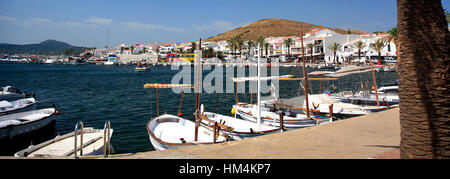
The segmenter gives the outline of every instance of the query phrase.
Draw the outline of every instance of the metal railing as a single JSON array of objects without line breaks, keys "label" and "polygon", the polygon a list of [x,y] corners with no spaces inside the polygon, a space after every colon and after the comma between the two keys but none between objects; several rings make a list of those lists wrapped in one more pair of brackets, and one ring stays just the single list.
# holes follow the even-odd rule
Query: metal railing
[{"label": "metal railing", "polygon": [[110,121],[106,121],[104,127],[104,138],[103,136],[104,140],[104,156],[105,158],[109,156],[111,151],[110,144],[110,131],[111,127],[110,125]]},{"label": "metal railing", "polygon": [[84,155],[83,154],[83,133],[84,133],[83,131],[84,127],[83,122],[80,121],[76,124],[75,129],[75,133],[74,137],[75,135],[74,146],[74,158],[76,159],[78,158],[77,153],[78,153],[77,146],[77,142],[78,128],[80,132],[80,156]]}]

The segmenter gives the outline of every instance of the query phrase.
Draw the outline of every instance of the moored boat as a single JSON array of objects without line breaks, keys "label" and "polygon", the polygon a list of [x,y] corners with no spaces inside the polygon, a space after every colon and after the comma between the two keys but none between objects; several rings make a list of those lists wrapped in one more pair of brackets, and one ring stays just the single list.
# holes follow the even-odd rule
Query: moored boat
[{"label": "moored boat", "polygon": [[9,102],[5,100],[4,101],[0,101],[0,115],[5,115],[15,113],[22,112],[33,109],[35,107],[36,101],[34,97],[30,97],[32,98],[26,98],[13,101]]},{"label": "moored boat", "polygon": [[210,120],[201,120],[200,123],[205,126],[211,129],[214,127],[214,123],[221,123],[231,127],[234,129],[232,132],[224,131],[224,134],[231,137],[231,140],[239,140],[252,137],[264,135],[265,134],[281,132],[284,128],[272,126],[272,125],[259,124],[255,122],[244,120],[237,118],[210,112],[201,112],[202,117]]},{"label": "moored boat", "polygon": [[0,116],[0,139],[13,139],[14,137],[29,133],[35,131],[44,127],[56,121],[56,114],[58,113],[57,109],[53,106],[52,108],[41,109],[18,113],[11,114],[2,116]]}]

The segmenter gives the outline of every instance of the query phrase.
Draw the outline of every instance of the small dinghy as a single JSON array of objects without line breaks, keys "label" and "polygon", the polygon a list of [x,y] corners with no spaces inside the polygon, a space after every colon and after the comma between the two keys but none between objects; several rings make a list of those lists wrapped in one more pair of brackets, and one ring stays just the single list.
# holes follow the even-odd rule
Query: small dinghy
[{"label": "small dinghy", "polygon": [[32,132],[42,128],[54,122],[56,119],[55,115],[59,112],[57,110],[53,104],[53,108],[49,108],[29,111],[0,116],[0,139],[11,139],[17,136]]},{"label": "small dinghy", "polygon": [[[107,121],[104,129],[84,128],[81,122],[76,125],[80,124],[81,128],[75,131],[62,136],[58,136],[50,140],[37,145],[32,145],[25,149],[15,153],[15,157],[54,157],[71,156],[93,155],[100,155],[104,154],[106,157],[106,149],[108,149],[108,155],[111,148],[110,143],[110,139],[114,130],[110,128],[109,121]],[[77,151],[76,155],[75,154],[75,150]]]},{"label": "small dinghy", "polygon": [[22,112],[33,109],[35,106],[36,102],[35,98],[32,97],[30,98],[21,99],[9,102],[5,100],[6,101],[0,101],[0,115],[4,115],[11,114],[15,113]]}]

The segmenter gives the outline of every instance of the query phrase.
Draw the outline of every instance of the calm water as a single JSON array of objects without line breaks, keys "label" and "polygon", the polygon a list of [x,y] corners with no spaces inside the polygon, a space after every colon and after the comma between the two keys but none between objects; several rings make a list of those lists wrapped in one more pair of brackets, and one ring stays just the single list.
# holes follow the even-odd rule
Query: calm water
[{"label": "calm water", "polygon": [[[0,64],[0,86],[14,86],[27,93],[35,93],[37,100],[44,101],[38,104],[37,108],[48,108],[54,103],[60,111],[54,128],[44,130],[38,133],[22,137],[13,143],[5,142],[0,144],[0,155],[12,155],[19,150],[28,147],[31,143],[36,144],[53,138],[58,134],[62,135],[73,131],[77,121],[83,121],[85,127],[103,128],[105,121],[109,120],[114,130],[111,141],[116,153],[133,153],[154,150],[148,138],[145,126],[149,119],[156,115],[155,90],[142,88],[145,83],[170,83],[173,76],[180,71],[171,69],[171,67],[153,67],[150,72],[141,73],[135,72],[133,66],[111,66],[81,65],[77,66],[67,65],[4,64]],[[228,115],[230,114],[231,105],[235,103],[235,94],[201,94],[201,101],[205,106],[206,110]],[[371,81],[372,77],[370,73],[348,75],[337,81],[323,82],[324,90],[328,90],[332,84],[342,90],[357,90],[357,82]],[[177,114],[181,95],[173,93],[171,89],[159,89],[160,113],[166,111],[171,114]],[[283,81],[280,84],[280,97],[285,98],[293,97],[304,92],[299,90],[299,82]],[[195,97],[194,93],[185,93],[182,110],[184,117],[193,120]],[[397,79],[396,72],[376,72],[377,82],[379,86],[393,83]],[[302,77],[301,68],[280,68],[280,75],[291,74],[297,77]],[[250,94],[239,94],[239,100],[250,102]],[[313,81],[314,93],[319,93],[319,81]],[[204,71],[204,76],[211,71]]]}]

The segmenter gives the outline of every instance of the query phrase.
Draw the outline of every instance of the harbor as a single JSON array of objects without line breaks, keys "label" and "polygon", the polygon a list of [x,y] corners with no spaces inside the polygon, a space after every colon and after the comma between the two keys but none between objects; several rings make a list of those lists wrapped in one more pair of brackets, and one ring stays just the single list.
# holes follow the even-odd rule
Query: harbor
[{"label": "harbor", "polygon": [[[22,1],[4,0],[0,2],[4,12],[0,13],[0,129],[0,159],[19,161],[26,159],[73,159],[78,162],[94,159],[113,163],[119,159],[170,159],[148,161],[145,172],[155,175],[165,174],[182,176],[241,175],[257,176],[326,171],[331,174],[348,170],[354,166],[335,164],[312,164],[302,167],[277,159],[370,159],[443,159],[450,158],[449,141],[450,99],[448,93],[450,17],[448,0],[436,0],[369,2],[363,1],[341,2],[334,1],[318,2],[283,0],[275,3],[261,2],[188,2],[144,1],[140,2],[54,1]],[[137,170],[134,165],[103,166],[115,171],[114,166],[126,171]],[[80,163],[75,169],[94,168]],[[371,12],[362,6],[377,9],[377,13]],[[379,174],[392,173],[385,171],[370,171]],[[364,165],[359,166],[371,170],[375,168]],[[10,168],[23,169],[15,164]]]},{"label": "harbor", "polygon": [[[21,86],[21,91],[33,92],[37,101],[36,108],[44,108],[53,104],[57,106],[59,113],[54,127],[38,133],[39,137],[32,137],[14,144],[9,150],[3,149],[2,156],[12,155],[18,151],[26,148],[31,144],[35,145],[53,138],[58,135],[62,135],[72,132],[77,122],[82,121],[85,126],[103,130],[105,121],[110,121],[114,132],[111,139],[111,144],[114,148],[114,155],[119,156],[132,153],[136,154],[155,150],[149,140],[145,126],[149,119],[156,116],[155,98],[154,91],[142,88],[142,85],[149,82],[164,83],[178,73],[181,69],[172,70],[170,66],[155,66],[149,71],[144,73],[136,72],[132,66],[63,65],[5,64],[0,66],[6,75],[0,81],[5,84],[14,81],[14,86]],[[231,108],[236,102],[235,93],[211,94],[204,93],[201,98],[206,110],[232,117]],[[370,81],[371,77],[370,73],[361,73],[343,77],[343,81],[332,81],[323,83],[323,92],[335,87],[344,90],[357,91],[359,80]],[[175,94],[170,90],[160,92],[159,97],[161,110],[169,114],[179,113],[179,94]],[[280,81],[280,98],[291,98],[303,93],[298,82],[286,81]],[[186,119],[195,120],[194,114],[195,93],[185,93],[182,110]],[[377,83],[382,86],[396,82],[396,72],[375,72],[377,77]],[[280,76],[289,74],[298,77],[302,76],[302,67],[280,67]],[[242,93],[238,95],[240,102],[250,102],[250,97],[256,102],[256,95]],[[319,81],[313,81],[313,94],[319,94]],[[317,68],[308,68],[308,72],[323,71]],[[205,77],[212,70],[204,72]],[[246,86],[246,91],[250,91],[250,86]],[[251,67],[241,67],[247,70]],[[346,79],[358,79],[352,81]],[[240,67],[236,65],[236,70]]]}]

